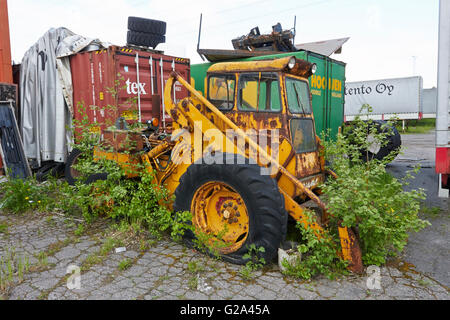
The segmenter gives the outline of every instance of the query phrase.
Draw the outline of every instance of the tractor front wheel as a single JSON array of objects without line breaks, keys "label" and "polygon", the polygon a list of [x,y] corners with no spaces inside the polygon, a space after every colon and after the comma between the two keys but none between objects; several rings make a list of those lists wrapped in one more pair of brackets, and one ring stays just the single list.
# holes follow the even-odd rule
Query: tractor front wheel
[{"label": "tractor front wheel", "polygon": [[207,242],[206,247],[218,254],[226,261],[237,264],[245,264],[249,259],[244,257],[249,251],[251,247],[258,249],[264,247],[262,251],[256,250],[259,258],[268,262],[275,258],[280,244],[285,239],[287,226],[287,213],[284,206],[284,197],[280,194],[276,181],[269,176],[261,174],[261,167],[251,164],[192,164],[181,178],[180,183],[175,192],[174,212],[190,211],[192,215],[192,222],[195,232],[187,231],[184,236],[185,243],[192,247],[198,246],[200,237]]}]

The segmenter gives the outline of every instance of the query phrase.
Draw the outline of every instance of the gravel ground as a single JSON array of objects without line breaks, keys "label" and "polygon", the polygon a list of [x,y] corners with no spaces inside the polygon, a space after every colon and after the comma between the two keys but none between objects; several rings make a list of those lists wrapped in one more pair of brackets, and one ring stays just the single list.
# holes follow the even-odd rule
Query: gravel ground
[{"label": "gravel ground", "polygon": [[[349,275],[333,281],[322,277],[309,281],[301,281],[283,276],[275,263],[255,273],[250,280],[244,280],[239,273],[241,267],[207,257],[173,241],[164,240],[140,251],[138,246],[128,246],[124,252],[116,253],[115,248],[102,253],[102,246],[106,240],[103,234],[107,226],[100,224],[80,236],[75,235],[75,226],[64,217],[56,214],[14,215],[0,214],[0,224],[6,225],[7,229],[0,232],[0,255],[4,258],[14,251],[14,260],[28,259],[29,270],[23,275],[15,274],[13,283],[0,295],[0,299],[86,299],[90,300],[105,299],[129,300],[133,299],[160,300],[186,299],[191,300],[261,300],[365,299],[418,299],[449,300],[449,219],[448,200],[436,198],[437,188],[436,176],[433,172],[432,161],[433,135],[426,135],[422,137],[404,136],[405,154],[397,158],[388,169],[394,174],[400,176],[418,162],[426,167],[411,187],[425,187],[428,193],[427,206],[441,208],[425,215],[433,225],[412,236],[403,257],[377,270],[361,275]],[[67,272],[70,266],[81,267],[79,278]],[[423,147],[418,146],[418,141],[424,143]]]}]

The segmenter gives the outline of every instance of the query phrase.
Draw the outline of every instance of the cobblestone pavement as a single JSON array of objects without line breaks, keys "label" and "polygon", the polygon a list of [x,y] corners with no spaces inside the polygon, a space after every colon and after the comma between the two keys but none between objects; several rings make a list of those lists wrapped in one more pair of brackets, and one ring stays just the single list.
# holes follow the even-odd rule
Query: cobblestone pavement
[{"label": "cobblestone pavement", "polygon": [[[128,248],[125,252],[115,253],[114,247],[107,252],[102,252],[102,227],[89,235],[75,236],[73,226],[68,225],[64,217],[56,215],[40,214],[22,216],[0,215],[0,224],[7,225],[8,229],[0,234],[0,255],[4,257],[14,249],[16,259],[29,258],[30,269],[20,279],[15,274],[14,283],[3,295],[3,299],[186,299],[267,299],[271,300],[326,299],[449,299],[448,287],[430,277],[415,270],[413,266],[407,263],[397,262],[380,269],[379,289],[370,274],[361,276],[351,275],[334,281],[322,277],[311,281],[301,281],[290,278],[283,277],[275,263],[255,273],[250,280],[245,280],[239,275],[240,266],[233,265],[207,257],[173,241],[163,240],[153,246],[142,251]],[[70,265],[81,266],[80,289],[71,287],[77,283],[67,272]]]},{"label": "cobblestone pavement", "polygon": [[[213,259],[170,240],[163,240],[144,249],[137,245],[127,246],[125,251],[116,253],[115,248],[121,245],[110,246],[105,235],[106,224],[95,225],[78,237],[74,221],[68,221],[66,217],[56,214],[5,215],[0,213],[0,251],[1,263],[6,265],[9,260],[26,262],[29,271],[13,275],[13,280],[6,290],[0,292],[0,299],[171,299],[261,299],[272,300],[329,299],[449,299],[450,276],[449,271],[449,232],[450,218],[447,200],[438,199],[435,195],[435,179],[432,167],[425,168],[422,175],[412,187],[424,187],[428,192],[427,207],[440,207],[440,213],[425,214],[424,218],[430,218],[431,226],[416,234],[412,234],[403,256],[397,261],[392,261],[379,270],[379,277],[376,269],[363,275],[349,275],[333,281],[320,277],[308,282],[282,276],[275,262],[255,273],[249,280],[244,280],[240,274],[241,267]],[[422,161],[429,167],[432,162],[433,135],[425,135],[418,140],[423,144],[420,150],[414,150],[418,138],[408,136],[404,140],[407,147],[404,154],[388,168],[393,174],[400,176],[415,163]],[[79,282],[77,277],[68,273],[68,266],[81,266]],[[420,151],[420,159],[415,156]]]}]

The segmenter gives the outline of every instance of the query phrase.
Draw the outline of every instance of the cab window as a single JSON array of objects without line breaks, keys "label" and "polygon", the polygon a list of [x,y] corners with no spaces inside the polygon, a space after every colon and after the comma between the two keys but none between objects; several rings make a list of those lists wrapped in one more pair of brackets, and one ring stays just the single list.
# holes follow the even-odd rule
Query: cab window
[{"label": "cab window", "polygon": [[238,109],[242,111],[275,112],[280,112],[281,110],[280,90],[278,76],[276,73],[250,73],[246,74],[242,74],[239,79],[238,92]]},{"label": "cab window", "polygon": [[309,118],[297,119],[293,118],[290,122],[292,141],[293,147],[296,153],[300,153],[313,152],[317,150],[317,146],[316,142],[313,119]]},{"label": "cab window", "polygon": [[304,81],[292,78],[286,77],[286,91],[289,109],[291,113],[295,113],[312,114],[308,85],[306,81]]},{"label": "cab window", "polygon": [[220,110],[228,110],[232,109],[234,105],[235,89],[235,85],[236,81],[234,75],[216,75],[208,77],[208,100]]}]

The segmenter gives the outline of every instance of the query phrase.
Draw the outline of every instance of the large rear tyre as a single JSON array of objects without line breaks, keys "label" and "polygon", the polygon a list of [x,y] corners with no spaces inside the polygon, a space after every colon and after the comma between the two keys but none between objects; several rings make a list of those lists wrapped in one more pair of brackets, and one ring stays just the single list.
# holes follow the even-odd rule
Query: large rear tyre
[{"label": "large rear tyre", "polygon": [[[180,183],[175,192],[174,212],[190,211],[193,217],[192,224],[197,233],[208,234],[215,243],[222,243],[216,249],[219,255],[226,261],[237,264],[245,264],[249,259],[244,258],[252,245],[257,248],[264,247],[264,252],[259,252],[258,256],[268,262],[276,257],[278,248],[286,236],[288,216],[284,206],[284,198],[280,193],[276,181],[269,176],[261,175],[261,167],[251,164],[192,164],[181,178]],[[196,247],[196,234],[188,230],[184,236],[185,243],[192,247]]]}]

